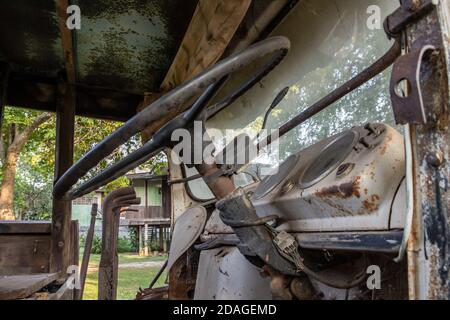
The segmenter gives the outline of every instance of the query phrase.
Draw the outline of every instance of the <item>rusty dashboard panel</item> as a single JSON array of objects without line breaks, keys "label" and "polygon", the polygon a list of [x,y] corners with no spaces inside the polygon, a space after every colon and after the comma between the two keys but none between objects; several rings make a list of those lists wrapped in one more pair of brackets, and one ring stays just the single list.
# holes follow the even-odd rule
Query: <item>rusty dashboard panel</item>
[{"label": "rusty dashboard panel", "polygon": [[396,220],[403,218],[407,209],[394,204],[395,197],[403,197],[404,188],[400,188],[405,175],[405,160],[402,134],[385,124],[368,124],[363,127],[356,127],[326,139],[290,157],[280,166],[275,174],[267,176],[259,185],[252,196],[252,200],[259,216],[278,215],[281,222],[280,229],[292,232],[313,232],[389,230],[392,211],[394,207]]}]

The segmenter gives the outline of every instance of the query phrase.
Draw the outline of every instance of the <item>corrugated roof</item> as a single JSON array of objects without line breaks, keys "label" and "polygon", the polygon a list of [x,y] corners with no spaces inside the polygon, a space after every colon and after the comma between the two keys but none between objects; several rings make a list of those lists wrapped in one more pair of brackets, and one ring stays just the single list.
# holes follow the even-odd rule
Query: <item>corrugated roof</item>
[{"label": "corrugated roof", "polygon": [[[98,103],[97,98],[104,95],[111,99],[117,98],[117,102],[109,104],[103,100],[106,115],[109,107],[113,115],[122,113],[124,120],[134,114],[138,99],[145,92],[157,91],[177,51],[197,4],[198,0],[74,0],[69,3],[79,5],[81,13],[81,29],[73,32],[73,44],[76,63],[77,85],[87,101],[93,100],[92,104],[82,103],[78,113],[90,114],[88,108],[95,108]],[[65,65],[56,9],[56,0],[0,0],[0,62],[7,62],[11,68],[11,81],[12,85],[10,101],[25,107],[33,107],[33,102],[40,109],[50,109],[54,93],[46,85],[53,85],[60,76],[65,74]],[[26,98],[17,96],[25,93],[30,97]],[[132,110],[127,110],[132,105]]]}]

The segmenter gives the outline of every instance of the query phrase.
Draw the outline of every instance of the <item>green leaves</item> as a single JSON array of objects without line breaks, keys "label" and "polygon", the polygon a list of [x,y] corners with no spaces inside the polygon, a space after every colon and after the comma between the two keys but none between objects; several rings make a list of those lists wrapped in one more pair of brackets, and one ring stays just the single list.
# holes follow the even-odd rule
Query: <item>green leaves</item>
[{"label": "green leaves", "polygon": [[[51,119],[38,127],[33,133],[21,152],[16,174],[15,191],[15,208],[16,214],[29,219],[41,219],[48,218],[51,213],[51,194],[53,182],[55,154],[56,132],[56,114]],[[120,122],[109,121],[82,117],[77,116],[75,126],[74,149],[74,161],[78,160],[98,143],[122,125]],[[41,112],[32,110],[10,107],[6,107],[5,111],[1,136],[5,147],[7,148],[11,133],[11,128],[17,125],[20,131],[30,124]],[[83,181],[89,178],[121,158],[140,147],[140,136],[135,136],[128,142],[114,151],[112,155],[103,161],[94,169],[90,171]],[[139,168],[156,174],[160,173],[162,167],[167,166],[165,155],[160,154]],[[117,188],[129,185],[128,179],[120,177],[103,188],[108,192]]]}]

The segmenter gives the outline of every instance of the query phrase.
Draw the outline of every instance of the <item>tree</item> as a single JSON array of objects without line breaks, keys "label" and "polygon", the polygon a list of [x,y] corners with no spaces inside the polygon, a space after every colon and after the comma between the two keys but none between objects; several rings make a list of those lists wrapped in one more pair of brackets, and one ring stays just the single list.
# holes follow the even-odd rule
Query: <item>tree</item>
[{"label": "tree", "polygon": [[20,154],[24,146],[28,141],[35,130],[41,125],[47,121],[52,117],[52,113],[43,113],[28,121],[26,117],[15,122],[11,122],[8,124],[4,134],[0,134],[0,155],[3,167],[1,188],[0,191],[0,220],[14,220],[14,186],[17,166]]},{"label": "tree", "polygon": [[[16,173],[14,179],[14,191],[13,200],[15,217],[19,219],[36,220],[49,219],[52,209],[52,190],[53,184],[56,135],[56,116],[52,117],[37,127],[23,147],[16,163]],[[95,119],[76,116],[74,147],[74,161],[78,160],[98,143],[113,132],[123,124],[118,122]],[[8,107],[5,110],[3,130],[1,134],[0,153],[5,155],[0,161],[4,170],[5,165],[7,145],[10,138],[11,127],[18,126],[21,131],[41,114],[37,111]],[[128,142],[114,151],[112,155],[103,161],[95,168],[89,171],[86,177],[81,180],[85,181],[100,171],[136,149],[140,146],[140,140],[138,134]],[[164,154],[160,154],[139,168],[159,175],[162,167],[166,165],[166,159]],[[120,177],[103,188],[106,192],[130,184],[126,177]],[[5,170],[0,171],[0,181],[3,175]]]}]

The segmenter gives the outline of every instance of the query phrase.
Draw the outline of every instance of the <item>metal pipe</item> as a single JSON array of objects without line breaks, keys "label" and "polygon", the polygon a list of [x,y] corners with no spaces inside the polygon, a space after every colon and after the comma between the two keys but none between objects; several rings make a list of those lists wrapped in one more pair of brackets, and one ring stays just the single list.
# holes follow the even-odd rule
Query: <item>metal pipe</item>
[{"label": "metal pipe", "polygon": [[[400,41],[397,37],[394,43],[390,49],[379,59],[367,68],[353,78],[318,101],[295,117],[280,127],[278,137],[281,137],[316,114],[322,111],[349,93],[356,89],[382,72],[392,65],[401,54],[401,45]],[[258,150],[265,147],[271,143],[272,137],[269,135],[262,141],[258,143]]]},{"label": "metal pipe", "polygon": [[[407,257],[408,279],[408,294],[409,300],[417,300],[416,281],[416,252],[417,254],[416,245],[417,237],[411,237],[415,223],[414,219],[415,215],[414,210],[415,203],[414,194],[414,162],[413,147],[411,139],[411,127],[408,123],[405,127],[405,144],[406,166],[406,199],[407,210],[404,229],[403,232],[403,237],[398,256],[394,261],[399,262],[403,257],[406,249]],[[414,228],[414,234],[417,234],[417,228]]]},{"label": "metal pipe", "polygon": [[89,228],[86,237],[83,255],[83,258],[80,270],[80,288],[77,292],[76,297],[77,300],[81,300],[83,296],[86,276],[89,263],[92,246],[93,238],[95,230],[95,225],[98,207],[98,206],[95,202],[91,208],[91,218]]},{"label": "metal pipe", "polygon": [[168,264],[168,260],[165,261],[165,262],[158,272],[152,280],[148,288],[148,289],[152,289],[155,284],[166,268]]},{"label": "metal pipe", "polygon": [[406,214],[405,223],[402,240],[397,257],[393,259],[396,263],[400,262],[403,258],[408,245],[409,238],[411,233],[414,213],[414,176],[413,159],[413,155],[411,137],[411,128],[408,123],[405,127],[404,141],[405,145],[406,171]]},{"label": "metal pipe", "polygon": [[117,292],[118,270],[118,264],[117,245],[120,220],[120,211],[122,207],[140,203],[140,199],[136,198],[136,194],[133,187],[128,187],[115,190],[109,193],[103,203],[102,238],[102,248],[98,278],[98,300],[116,300]]}]

